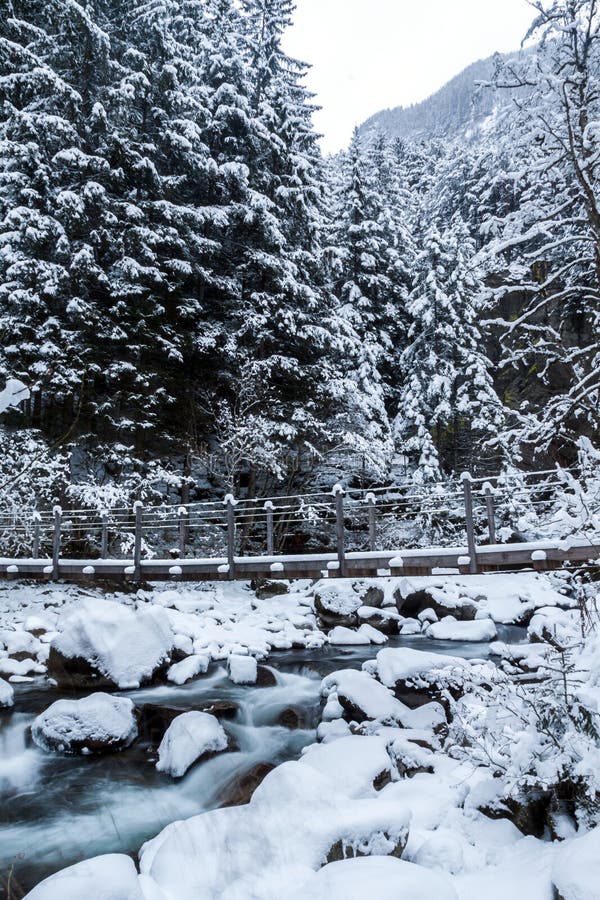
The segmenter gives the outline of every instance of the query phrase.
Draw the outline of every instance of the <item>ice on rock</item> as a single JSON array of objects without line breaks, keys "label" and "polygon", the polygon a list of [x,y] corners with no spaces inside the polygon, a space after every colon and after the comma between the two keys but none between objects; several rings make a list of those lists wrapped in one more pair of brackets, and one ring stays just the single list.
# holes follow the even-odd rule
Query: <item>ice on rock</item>
[{"label": "ice on rock", "polygon": [[191,711],[177,716],[172,722],[165,734],[158,749],[159,760],[156,764],[156,769],[173,777],[182,777],[193,763],[207,753],[223,751],[228,747],[227,734],[216,718],[210,714],[198,711]]},{"label": "ice on rock", "polygon": [[409,862],[389,857],[367,856],[330,863],[314,874],[288,896],[288,900],[362,900],[372,896],[378,900],[458,900],[458,896],[448,878]]},{"label": "ice on rock", "polygon": [[180,662],[175,664],[170,667],[167,673],[167,680],[178,685],[182,685],[188,681],[207,671],[210,661],[208,655],[200,654],[196,654],[188,657]]},{"label": "ice on rock", "polygon": [[134,703],[128,699],[99,692],[78,700],[63,699],[55,702],[34,720],[31,730],[34,742],[41,748],[47,751],[74,753],[103,752],[122,749],[130,745],[136,738],[138,731]]},{"label": "ice on rock", "polygon": [[86,860],[64,869],[44,880],[26,895],[26,900],[97,900],[147,900],[153,896],[143,891],[135,866],[131,858],[122,854],[108,854]]},{"label": "ice on rock", "polygon": [[52,643],[52,649],[68,659],[84,658],[106,678],[122,690],[136,688],[150,679],[157,669],[167,661],[173,646],[173,634],[165,612],[161,607],[153,606],[137,612],[121,604],[103,600],[87,599],[64,623],[62,632]]},{"label": "ice on rock", "polygon": [[0,708],[6,708],[14,705],[14,691],[11,685],[0,677]]},{"label": "ice on rock", "polygon": [[497,629],[492,619],[481,619],[457,621],[451,615],[429,625],[426,632],[427,636],[431,639],[466,642],[478,642],[493,641],[497,636]]},{"label": "ice on rock", "polygon": [[236,684],[244,685],[245,684],[255,684],[258,676],[258,667],[257,660],[251,656],[245,656],[232,654],[228,660],[229,678]]}]

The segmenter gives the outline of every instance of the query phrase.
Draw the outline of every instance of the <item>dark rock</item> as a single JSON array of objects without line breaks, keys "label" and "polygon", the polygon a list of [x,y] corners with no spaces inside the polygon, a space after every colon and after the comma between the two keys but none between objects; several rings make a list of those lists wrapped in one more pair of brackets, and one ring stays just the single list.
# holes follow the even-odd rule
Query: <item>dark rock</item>
[{"label": "dark rock", "polygon": [[326,863],[337,862],[347,859],[366,856],[367,854],[360,850],[360,846],[368,843],[369,839],[379,834],[385,839],[394,843],[393,849],[388,855],[400,859],[406,846],[408,838],[408,829],[399,838],[393,837],[387,832],[376,832],[370,835],[366,835],[362,838],[357,839],[351,842],[344,839],[340,839],[333,844],[328,853],[326,859]]},{"label": "dark rock", "polygon": [[374,609],[367,612],[362,610],[359,616],[360,624],[364,623],[369,625],[387,635],[395,635],[399,634],[400,622],[393,614],[387,613],[384,610],[380,611]]},{"label": "dark rock", "polygon": [[301,727],[301,717],[299,711],[291,707],[290,707],[283,710],[278,717],[276,724],[293,730]]},{"label": "dark rock", "polygon": [[551,792],[543,791],[532,792],[529,796],[518,798],[508,797],[498,801],[492,806],[480,807],[480,811],[490,818],[494,819],[507,818],[525,835],[531,835],[539,839],[545,836],[548,825],[551,800]]},{"label": "dark rock", "polygon": [[360,598],[362,605],[378,608],[381,608],[385,597],[384,592],[381,588],[373,585],[367,587],[366,590],[360,591],[361,584],[359,583],[354,586]]},{"label": "dark rock", "polygon": [[[47,666],[48,670],[48,677],[55,680],[59,689],[70,691],[102,690],[106,691],[117,690],[118,686],[97,669],[89,660],[81,657],[70,658],[63,655],[55,646],[51,644]],[[146,679],[141,683],[144,685],[156,683],[163,680],[171,663],[170,655],[155,671],[150,679]]]},{"label": "dark rock", "polygon": [[391,771],[389,769],[385,769],[375,777],[373,781],[373,787],[376,791],[380,791],[389,784],[391,783],[392,779]]},{"label": "dark rock", "polygon": [[261,687],[271,687],[276,686],[277,682],[275,674],[270,669],[265,666],[259,665],[257,668],[257,677],[256,686]]},{"label": "dark rock", "polygon": [[447,606],[434,599],[429,592],[425,590],[417,591],[403,598],[399,590],[394,593],[398,609],[404,616],[417,618],[419,614],[427,609],[433,609],[439,619],[452,614],[458,621],[469,621],[474,620],[477,612],[477,604],[469,598],[461,598],[460,605],[454,606]]},{"label": "dark rock", "polygon": [[191,707],[179,707],[145,703],[139,709],[139,734],[140,740],[158,746],[167,730],[174,719],[181,714],[190,711]]},{"label": "dark rock", "polygon": [[223,700],[225,701],[216,701],[208,705],[199,707],[201,711],[211,714],[220,719],[234,720],[236,716],[239,708],[235,702]]},{"label": "dark rock", "polygon": [[259,599],[266,599],[274,596],[288,594],[290,589],[288,582],[281,580],[273,580],[260,578],[251,580],[251,589],[255,591],[256,595]]},{"label": "dark rock", "polygon": [[107,690],[116,689],[115,685],[94,667],[87,659],[80,657],[69,658],[62,655],[55,647],[51,645],[47,666],[48,670],[48,677],[54,679],[60,689],[79,691],[91,689],[96,690]]},{"label": "dark rock", "polygon": [[272,763],[265,762],[261,762],[256,764],[248,771],[234,778],[225,788],[222,801],[220,803],[220,807],[230,807],[243,805],[249,802],[256,789],[258,788],[264,779],[275,767]]}]

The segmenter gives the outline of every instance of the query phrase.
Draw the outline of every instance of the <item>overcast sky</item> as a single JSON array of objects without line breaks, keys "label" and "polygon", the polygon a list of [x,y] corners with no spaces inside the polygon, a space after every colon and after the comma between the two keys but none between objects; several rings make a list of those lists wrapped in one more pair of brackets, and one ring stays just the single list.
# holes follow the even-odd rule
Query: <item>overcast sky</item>
[{"label": "overcast sky", "polygon": [[497,51],[516,50],[534,16],[526,0],[297,0],[295,26],[287,35],[285,47],[288,53],[312,64],[307,83],[317,95],[317,101],[324,108],[315,117],[316,129],[324,134],[323,147],[325,151],[335,151],[347,145],[354,127],[380,109],[410,104],[425,99],[468,65]]}]

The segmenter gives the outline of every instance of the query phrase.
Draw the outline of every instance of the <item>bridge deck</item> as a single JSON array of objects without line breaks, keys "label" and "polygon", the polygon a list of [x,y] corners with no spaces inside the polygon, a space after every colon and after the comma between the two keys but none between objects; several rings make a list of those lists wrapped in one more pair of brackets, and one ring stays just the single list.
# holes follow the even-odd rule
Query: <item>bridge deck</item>
[{"label": "bridge deck", "polygon": [[[245,557],[235,557],[232,572],[225,558],[208,558],[154,559],[142,560],[137,573],[131,559],[59,559],[58,578],[68,581],[122,580],[173,581],[232,580],[247,580],[260,577],[288,579],[301,578],[317,579],[324,575],[337,576],[339,569],[338,555],[334,553]],[[565,563],[581,564],[600,560],[600,542],[591,542],[584,538],[571,538],[565,541],[542,541],[503,545],[481,545],[477,547],[476,558],[478,571],[526,568],[546,569],[556,568]],[[385,574],[406,575],[431,574],[434,569],[456,569],[467,574],[469,570],[467,547],[438,548],[345,553],[346,577],[374,577]],[[55,574],[50,558],[26,558],[20,559],[0,558],[0,578],[51,579]]]}]

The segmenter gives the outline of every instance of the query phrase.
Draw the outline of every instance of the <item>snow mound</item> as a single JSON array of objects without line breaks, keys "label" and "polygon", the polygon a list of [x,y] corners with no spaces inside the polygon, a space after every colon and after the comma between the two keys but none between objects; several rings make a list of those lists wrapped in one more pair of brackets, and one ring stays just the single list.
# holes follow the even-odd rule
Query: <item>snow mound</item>
[{"label": "snow mound", "polygon": [[122,749],[128,746],[136,739],[138,731],[134,705],[131,700],[102,693],[96,693],[78,700],[58,700],[34,720],[32,727],[32,736],[35,743],[43,750],[73,753],[103,752]]},{"label": "snow mound", "polygon": [[427,629],[426,634],[430,639],[467,642],[478,642],[493,641],[497,636],[497,629],[492,619],[481,619],[458,621],[452,617],[448,616],[437,622],[432,623]]},{"label": "snow mound", "polygon": [[198,711],[191,711],[177,716],[171,723],[162,740],[158,751],[159,759],[155,766],[157,770],[175,777],[182,777],[193,763],[206,753],[226,750],[228,743],[228,738],[223,728],[214,716]]},{"label": "snow mound", "polygon": [[141,887],[134,863],[129,857],[121,854],[109,854],[89,859],[64,869],[44,880],[26,895],[25,900],[81,900],[85,898],[92,900],[145,900],[146,896]]},{"label": "snow mound", "polygon": [[258,677],[258,666],[257,661],[254,657],[232,654],[229,658],[228,662],[229,678],[236,684],[255,684]]},{"label": "snow mound", "polygon": [[600,826],[582,836],[563,843],[557,850],[552,871],[552,881],[556,889],[563,900],[597,900],[600,896]]},{"label": "snow mound", "polygon": [[448,879],[439,874],[409,862],[389,857],[360,857],[331,863],[323,868],[289,896],[289,900],[334,900],[364,900],[369,897],[374,897],[378,900],[457,900],[457,895]]},{"label": "snow mound", "polygon": [[136,613],[126,606],[108,601],[94,599],[84,601],[78,610],[65,620],[62,633],[52,641],[52,649],[66,659],[84,659],[106,679],[121,689],[132,689],[151,679],[156,670],[167,661],[173,646],[173,634],[165,611],[159,607],[151,607]]},{"label": "snow mound", "polygon": [[409,648],[386,648],[378,652],[376,660],[376,671],[379,679],[385,686],[392,687],[399,681],[421,676],[432,670],[469,667],[469,662],[463,658],[438,654]]},{"label": "snow mound", "polygon": [[14,705],[14,691],[11,685],[0,677],[0,708],[10,707]]},{"label": "snow mound", "polygon": [[207,655],[196,654],[192,655],[178,663],[171,666],[167,674],[167,680],[177,685],[181,685],[201,674],[206,673],[210,661]]},{"label": "snow mound", "polygon": [[328,633],[328,642],[333,645],[368,645],[372,642],[370,636],[362,630],[355,631],[350,628],[343,626],[336,626]]}]

